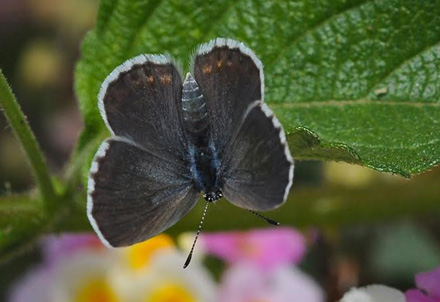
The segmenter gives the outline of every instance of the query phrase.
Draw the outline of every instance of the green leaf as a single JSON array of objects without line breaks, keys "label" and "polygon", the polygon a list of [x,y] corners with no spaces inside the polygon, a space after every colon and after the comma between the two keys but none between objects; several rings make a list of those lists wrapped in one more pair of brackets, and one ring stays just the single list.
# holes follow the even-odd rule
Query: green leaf
[{"label": "green leaf", "polygon": [[266,100],[274,110],[286,129],[292,153],[298,159],[337,160],[360,164],[382,171],[395,173],[408,177],[412,174],[425,171],[440,163],[440,40],[440,1],[379,1],[342,0],[336,1],[311,1],[223,0],[213,3],[203,0],[162,0],[150,1],[104,0],[101,5],[96,28],[87,35],[82,46],[82,56],[76,68],[76,88],[86,125],[79,144],[78,151],[105,129],[97,108],[97,95],[100,85],[111,70],[128,58],[143,53],[169,53],[185,63],[195,46],[220,36],[233,38],[244,42],[255,51],[265,65],[266,85]]}]

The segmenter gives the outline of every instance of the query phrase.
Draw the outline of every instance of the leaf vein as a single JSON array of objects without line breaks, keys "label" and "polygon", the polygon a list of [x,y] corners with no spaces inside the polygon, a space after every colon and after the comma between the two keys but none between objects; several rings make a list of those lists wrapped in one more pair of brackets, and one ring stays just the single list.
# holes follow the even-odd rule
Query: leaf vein
[{"label": "leaf vein", "polygon": [[210,27],[207,30],[202,36],[199,41],[199,45],[201,43],[204,43],[206,38],[210,36],[218,24],[227,16],[228,12],[230,12],[233,7],[237,6],[238,3],[242,2],[242,0],[235,0],[226,7],[228,8],[224,10],[219,14],[218,14],[216,19],[215,19],[210,23]]},{"label": "leaf vein", "polygon": [[430,50],[440,45],[440,41],[436,41],[435,43],[428,45],[417,52],[407,57],[400,63],[398,65],[391,69],[382,76],[372,83],[368,89],[366,89],[367,93],[363,96],[365,97],[380,83],[385,81],[388,77],[408,63],[417,57]]},{"label": "leaf vein", "polygon": [[440,139],[434,139],[436,138],[429,140],[428,142],[420,143],[414,143],[413,145],[409,146],[392,146],[388,144],[387,145],[375,144],[368,144],[370,145],[354,142],[345,142],[344,144],[348,145],[351,147],[360,147],[370,149],[375,149],[406,150],[415,150],[425,146],[435,145],[440,142]]},{"label": "leaf vein", "polygon": [[294,46],[303,38],[310,34],[310,35],[325,24],[329,24],[332,20],[336,19],[346,13],[350,11],[358,9],[358,8],[367,3],[373,2],[377,0],[368,0],[355,5],[356,6],[346,8],[336,14],[331,14],[333,15],[328,16],[316,24],[312,26],[307,30],[300,35],[293,39],[292,43],[281,49],[279,53],[268,63],[265,65],[271,65],[281,58],[286,52]]},{"label": "leaf vein", "polygon": [[396,106],[401,105],[413,107],[418,107],[422,108],[425,107],[429,107],[440,108],[440,102],[436,103],[412,102],[406,101],[372,100],[362,99],[357,100],[336,100],[318,101],[308,102],[310,103],[302,102],[297,102],[278,104],[271,104],[271,108],[303,108],[322,107],[327,106],[340,107],[352,105],[368,105],[375,104],[387,106]]},{"label": "leaf vein", "polygon": [[143,32],[147,27],[149,22],[151,19],[151,17],[158,8],[159,7],[166,1],[164,0],[157,0],[144,16],[144,18],[137,28],[139,29],[135,31],[135,33],[127,44],[128,46],[126,50],[125,49],[125,53],[128,53],[137,43]]}]

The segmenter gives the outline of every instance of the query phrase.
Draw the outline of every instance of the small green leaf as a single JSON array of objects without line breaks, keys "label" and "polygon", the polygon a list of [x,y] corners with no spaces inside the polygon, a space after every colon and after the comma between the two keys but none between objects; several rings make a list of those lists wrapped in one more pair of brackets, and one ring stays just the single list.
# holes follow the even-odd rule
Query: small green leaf
[{"label": "small green leaf", "polygon": [[344,0],[330,1],[219,0],[214,4],[204,0],[154,0],[104,0],[101,5],[96,28],[87,35],[82,46],[82,56],[76,68],[76,88],[86,125],[79,144],[78,151],[105,129],[97,108],[97,96],[100,85],[111,70],[128,58],[143,53],[168,53],[185,63],[195,46],[220,36],[233,38],[244,42],[255,51],[265,65],[266,85],[266,100],[275,111],[286,129],[292,153],[298,159],[337,160],[360,164],[382,171],[395,173],[408,177],[412,174],[425,171],[440,163],[440,19],[440,2],[403,0],[379,1]]}]

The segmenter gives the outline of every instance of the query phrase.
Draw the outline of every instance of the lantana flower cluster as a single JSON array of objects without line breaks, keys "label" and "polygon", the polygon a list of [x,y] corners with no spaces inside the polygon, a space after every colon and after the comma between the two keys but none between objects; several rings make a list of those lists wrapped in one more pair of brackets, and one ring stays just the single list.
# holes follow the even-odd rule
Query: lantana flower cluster
[{"label": "lantana flower cluster", "polygon": [[[10,293],[9,302],[125,302],[264,302],[288,302],[297,301],[324,302],[324,296],[321,288],[312,278],[297,267],[306,250],[304,237],[297,230],[286,228],[276,228],[244,232],[216,233],[202,235],[191,263],[186,269],[182,269],[187,255],[187,248],[180,249],[172,238],[164,234],[128,248],[108,249],[102,245],[97,237],[91,234],[66,234],[46,237],[42,242],[43,262],[33,269],[14,286]],[[205,255],[217,257],[225,262],[225,268],[217,282],[204,264]],[[192,236],[182,236],[178,241],[186,247]]]},{"label": "lantana flower cluster", "polygon": [[[91,234],[68,234],[48,236],[42,240],[43,262],[32,269],[16,283],[9,295],[9,302],[166,302],[326,302],[324,291],[312,277],[298,267],[306,251],[306,243],[301,233],[291,228],[274,228],[240,232],[209,233],[201,236],[191,263],[185,270],[183,265],[195,234],[181,235],[178,240],[180,248],[169,235],[162,234],[142,243],[127,248],[111,249],[104,247],[96,236]],[[416,288],[405,292],[383,285],[374,285],[350,289],[339,302],[440,302],[440,267],[431,271],[417,274],[415,278]],[[204,263],[207,256],[215,257],[224,262],[225,269],[215,278]]]}]

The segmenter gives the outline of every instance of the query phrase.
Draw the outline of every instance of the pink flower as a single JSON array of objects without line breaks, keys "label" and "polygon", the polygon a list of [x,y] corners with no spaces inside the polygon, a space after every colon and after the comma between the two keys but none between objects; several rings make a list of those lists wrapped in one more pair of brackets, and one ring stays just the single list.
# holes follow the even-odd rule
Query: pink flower
[{"label": "pink flower", "polygon": [[51,272],[46,268],[42,266],[30,270],[32,271],[27,272],[25,276],[10,289],[8,301],[13,302],[27,302],[31,300],[37,302],[51,301],[50,300],[48,292],[51,279]]},{"label": "pink flower", "polygon": [[417,288],[420,289],[413,289],[409,290],[404,294],[406,294],[407,302],[440,302],[440,266],[438,268],[432,271],[417,274],[415,279]]},{"label": "pink flower", "polygon": [[42,245],[43,253],[48,263],[52,263],[65,256],[76,252],[85,249],[93,249],[97,250],[105,248],[104,246],[96,235],[89,233],[63,233],[65,234],[53,235],[48,235],[42,239]]},{"label": "pink flower", "polygon": [[214,255],[232,264],[240,262],[250,262],[265,269],[273,269],[286,264],[297,263],[301,260],[305,252],[305,241],[301,233],[291,228],[271,228],[269,229],[263,229],[246,232],[227,232],[207,234],[202,235],[201,240],[207,253]]},{"label": "pink flower", "polygon": [[219,297],[218,302],[255,302],[259,301],[272,302],[320,302],[324,301],[324,295],[322,290],[316,282],[307,275],[296,268],[292,267],[280,267],[270,272],[259,267],[243,263],[231,267],[224,273],[219,291]]}]

